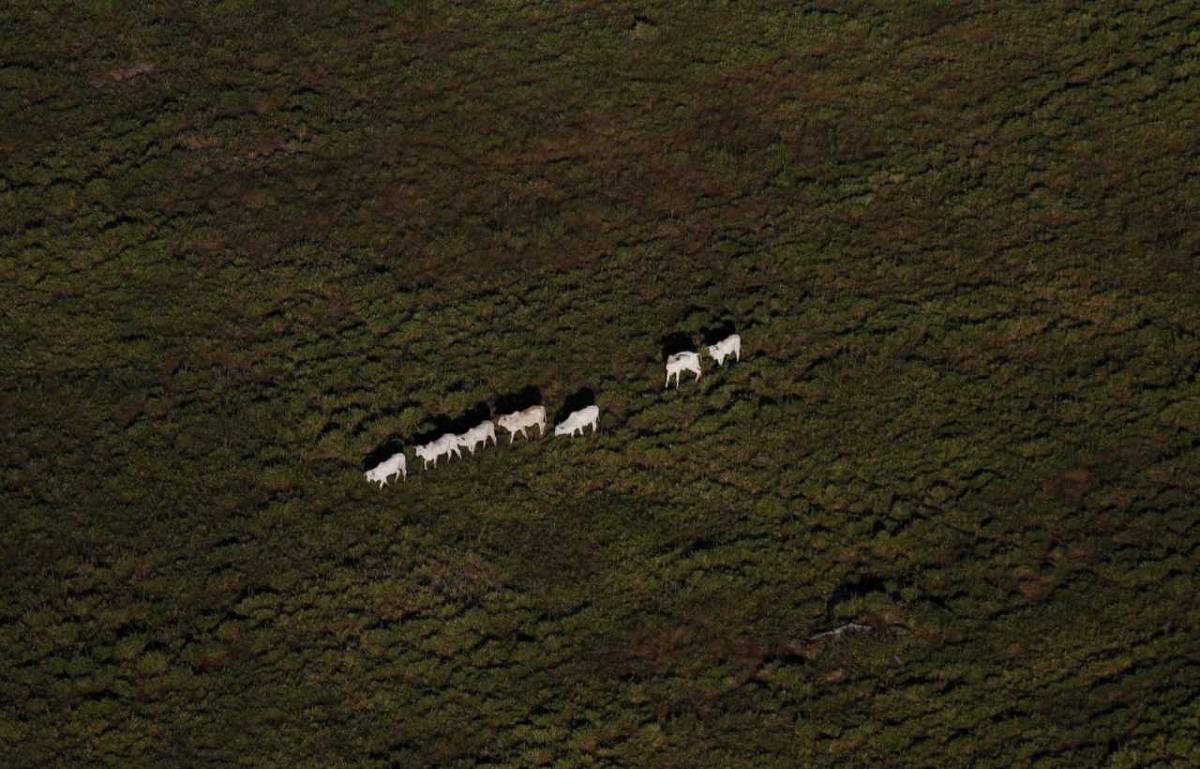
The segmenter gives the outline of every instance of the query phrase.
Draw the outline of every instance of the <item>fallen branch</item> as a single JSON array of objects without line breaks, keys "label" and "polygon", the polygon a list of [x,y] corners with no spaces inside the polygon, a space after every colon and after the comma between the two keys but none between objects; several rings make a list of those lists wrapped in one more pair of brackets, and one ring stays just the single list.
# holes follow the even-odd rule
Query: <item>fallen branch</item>
[{"label": "fallen branch", "polygon": [[810,641],[828,637],[839,637],[845,633],[850,632],[871,632],[872,626],[850,622],[831,630],[819,633],[814,635],[809,638]]}]

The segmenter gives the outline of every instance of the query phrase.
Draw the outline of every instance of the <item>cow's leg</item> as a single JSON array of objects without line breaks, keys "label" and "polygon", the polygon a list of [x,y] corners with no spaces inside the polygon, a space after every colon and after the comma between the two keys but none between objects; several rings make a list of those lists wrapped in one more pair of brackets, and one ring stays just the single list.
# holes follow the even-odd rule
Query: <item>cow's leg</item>
[{"label": "cow's leg", "polygon": [[667,372],[666,381],[664,387],[664,389],[670,388],[669,387],[671,376],[670,371]]}]

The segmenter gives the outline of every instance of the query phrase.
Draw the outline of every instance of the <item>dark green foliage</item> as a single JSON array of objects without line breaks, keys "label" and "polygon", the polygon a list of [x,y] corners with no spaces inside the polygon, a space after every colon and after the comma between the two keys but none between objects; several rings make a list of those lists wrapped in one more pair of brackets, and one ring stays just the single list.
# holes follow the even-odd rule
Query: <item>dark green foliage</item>
[{"label": "dark green foliage", "polygon": [[[3,766],[554,767],[1180,767],[1200,765],[1199,550],[1200,280],[1200,14],[1195,3],[599,3],[73,3],[54,8],[22,0],[0,9],[0,379],[3,594],[0,603],[0,753]],[[381,492],[363,482],[359,462],[379,445],[534,384],[552,412],[579,388],[593,388],[603,412],[598,436],[517,443],[423,474]],[[663,393],[660,342],[732,318],[743,333],[743,360]],[[852,620],[874,631],[808,640]]]}]

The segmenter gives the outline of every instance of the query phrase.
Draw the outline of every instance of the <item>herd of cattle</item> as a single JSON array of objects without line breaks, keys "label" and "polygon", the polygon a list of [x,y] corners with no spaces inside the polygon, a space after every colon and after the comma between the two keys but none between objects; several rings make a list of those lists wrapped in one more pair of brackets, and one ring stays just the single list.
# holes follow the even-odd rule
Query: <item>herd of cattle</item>
[{"label": "herd of cattle", "polygon": [[[436,464],[441,457],[461,457],[461,450],[465,449],[471,454],[482,444],[485,448],[489,441],[497,445],[495,426],[508,431],[511,444],[517,435],[525,436],[528,428],[538,426],[539,438],[544,434],[547,421],[547,413],[544,406],[536,405],[525,409],[496,417],[495,421],[485,420],[461,434],[447,433],[427,443],[414,448],[415,455],[424,461],[424,469]],[[573,412],[554,428],[554,435],[582,435],[586,427],[591,426],[593,433],[598,429],[599,409],[595,404]],[[666,383],[663,388],[669,387],[673,376],[678,389],[680,374],[685,371],[693,372],[697,381],[701,378],[701,361],[699,352],[687,351],[669,355],[666,360]],[[396,476],[407,477],[405,452],[400,450],[363,474],[369,482],[378,482],[380,489]],[[736,333],[705,349],[719,367],[730,354],[740,361],[740,336]]]}]

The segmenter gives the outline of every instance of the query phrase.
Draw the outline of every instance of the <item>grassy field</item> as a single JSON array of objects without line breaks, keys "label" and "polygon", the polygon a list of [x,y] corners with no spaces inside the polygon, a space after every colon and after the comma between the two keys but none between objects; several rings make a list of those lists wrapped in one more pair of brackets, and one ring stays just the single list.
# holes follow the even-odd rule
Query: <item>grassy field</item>
[{"label": "grassy field", "polygon": [[[24,767],[714,767],[1197,767],[1200,760],[1200,7],[1193,2],[502,2],[14,2],[0,9],[0,440],[0,766]],[[371,452],[533,387],[552,413],[583,390],[603,409],[598,435],[514,443],[425,473],[379,491],[362,480]],[[743,338],[743,360],[663,392],[662,345],[733,322]],[[872,631],[812,639],[851,621]]]}]

